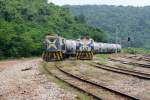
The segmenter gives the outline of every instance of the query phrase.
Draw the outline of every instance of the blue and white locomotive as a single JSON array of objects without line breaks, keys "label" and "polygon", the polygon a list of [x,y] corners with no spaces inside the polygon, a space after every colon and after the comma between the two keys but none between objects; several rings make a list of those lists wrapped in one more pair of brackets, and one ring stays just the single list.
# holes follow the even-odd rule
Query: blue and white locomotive
[{"label": "blue and white locomotive", "polygon": [[62,55],[65,55],[66,51],[65,39],[59,36],[55,35],[56,36],[46,36],[46,38],[44,42],[44,46],[43,55],[42,56],[45,61],[58,60],[63,60],[64,56]]},{"label": "blue and white locomotive", "polygon": [[76,55],[76,59],[89,59],[89,60],[93,59],[94,44],[94,40],[89,38],[88,36],[84,36],[80,38],[80,40],[79,38],[77,42]]},{"label": "blue and white locomotive", "polygon": [[57,60],[59,61],[70,56],[74,57],[78,60],[84,59],[91,60],[93,59],[93,55],[94,53],[97,54],[102,53],[100,54],[107,53],[111,53],[120,52],[121,50],[121,45],[117,44],[113,44],[97,42],[93,42],[95,41],[87,36],[84,36],[77,40],[72,40],[66,39],[56,35],[53,36],[46,36],[46,38],[44,44],[44,48],[42,58],[43,56],[43,60],[48,61]]}]

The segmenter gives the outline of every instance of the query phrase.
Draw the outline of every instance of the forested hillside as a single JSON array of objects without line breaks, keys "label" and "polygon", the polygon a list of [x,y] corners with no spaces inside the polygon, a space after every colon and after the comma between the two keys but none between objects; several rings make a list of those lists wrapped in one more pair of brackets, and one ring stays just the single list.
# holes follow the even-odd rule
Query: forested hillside
[{"label": "forested hillside", "polygon": [[[128,7],[119,6],[115,6],[97,5],[87,5],[85,6],[67,6],[65,7],[69,7],[71,11],[74,15],[79,16],[86,17],[84,18],[89,26],[94,26],[98,28],[102,29],[108,33],[110,35],[108,35],[111,41],[111,42],[115,42],[116,36],[117,36],[117,40],[119,44],[121,42],[123,45],[124,46],[140,47],[150,49],[150,7],[132,7],[128,6]],[[116,34],[117,32],[117,35]]]},{"label": "forested hillside", "polygon": [[47,0],[0,0],[0,58],[15,57],[20,57],[25,56],[23,57],[30,56],[41,55],[42,51],[42,45],[45,35],[50,34],[58,34],[63,36],[67,38],[77,38],[81,35],[86,33],[87,34],[88,34],[95,39],[99,40],[100,41],[106,41],[107,39],[105,33],[98,29],[88,26],[83,22],[79,22],[80,18],[78,17],[75,18],[74,16],[70,14],[69,10],[65,8],[57,6],[53,4],[49,4],[48,5]]}]

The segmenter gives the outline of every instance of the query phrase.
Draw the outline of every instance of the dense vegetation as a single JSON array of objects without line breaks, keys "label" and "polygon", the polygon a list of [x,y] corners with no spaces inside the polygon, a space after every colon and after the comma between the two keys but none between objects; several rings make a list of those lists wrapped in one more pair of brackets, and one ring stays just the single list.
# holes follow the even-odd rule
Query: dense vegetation
[{"label": "dense vegetation", "polygon": [[[81,16],[81,15],[85,17],[85,21],[86,20],[88,25],[97,27],[107,32],[111,42],[115,42],[116,36],[117,36],[118,36],[117,41],[119,43],[121,42],[125,48],[126,47],[131,46],[131,47],[142,48],[150,49],[150,7],[132,7],[128,6],[128,7],[119,6],[115,6],[97,5],[87,5],[85,6],[67,6],[65,7],[69,7],[72,13],[77,16]],[[117,33],[117,35],[115,34]]]},{"label": "dense vegetation", "polygon": [[48,34],[52,34],[56,33],[63,36],[67,38],[77,38],[81,35],[86,34],[84,33],[88,34],[95,39],[99,40],[100,41],[106,41],[107,39],[105,33],[100,30],[86,25],[84,21],[79,21],[83,19],[79,17],[75,17],[71,15],[68,9],[54,5],[55,4],[49,4],[48,5],[47,0],[0,0],[0,59],[10,57],[21,57],[41,55],[42,51],[42,44],[44,37]]}]

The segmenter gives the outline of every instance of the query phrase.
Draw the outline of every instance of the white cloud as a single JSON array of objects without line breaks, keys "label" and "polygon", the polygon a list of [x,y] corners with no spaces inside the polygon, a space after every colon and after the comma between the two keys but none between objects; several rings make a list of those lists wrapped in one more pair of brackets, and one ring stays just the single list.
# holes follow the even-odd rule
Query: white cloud
[{"label": "white cloud", "polygon": [[78,5],[93,4],[101,4],[116,5],[122,5],[126,6],[130,5],[135,6],[150,6],[150,0],[50,0],[48,1],[58,5],[64,5],[68,4],[73,5]]}]

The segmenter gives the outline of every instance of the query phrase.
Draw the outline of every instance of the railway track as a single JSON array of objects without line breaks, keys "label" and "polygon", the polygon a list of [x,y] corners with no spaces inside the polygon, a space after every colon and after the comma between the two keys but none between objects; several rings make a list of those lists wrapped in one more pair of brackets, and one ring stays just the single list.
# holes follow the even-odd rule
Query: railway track
[{"label": "railway track", "polygon": [[109,60],[113,61],[117,61],[122,63],[125,64],[137,65],[141,67],[143,67],[150,68],[150,64],[149,63],[147,64],[134,62],[130,61],[117,59],[113,58],[109,58]]},{"label": "railway track", "polygon": [[57,78],[61,80],[78,89],[83,91],[92,96],[96,99],[103,100],[138,100],[139,98],[132,96],[126,94],[109,88],[103,84],[101,83],[102,84],[95,82],[94,82],[82,76],[75,75],[66,71],[61,67],[63,66],[57,65],[56,64],[56,68],[52,70],[47,68],[46,66],[45,69],[51,74]]},{"label": "railway track", "polygon": [[[102,89],[100,90],[104,92],[102,93],[99,92],[98,94],[100,95],[100,97],[99,99],[111,100],[109,99],[114,100],[112,99],[117,100],[119,99],[120,100],[122,98],[124,100],[124,99],[127,100],[137,100],[140,98],[133,96],[131,96],[128,94],[120,92],[122,91],[114,90],[108,87],[105,83],[98,81],[96,81],[89,77],[85,77],[85,75],[77,75],[69,72],[64,69],[60,66],[56,66],[57,68],[58,69],[64,73],[81,81],[89,84],[93,86],[94,86],[98,87],[94,89],[95,92],[95,89]],[[106,97],[101,94],[107,94]],[[112,98],[107,98],[110,97]],[[112,96],[113,94],[113,98]]]},{"label": "railway track", "polygon": [[124,74],[125,74],[137,77],[143,79],[148,79],[149,81],[150,77],[150,74],[141,72],[139,71],[132,71],[127,69],[114,67],[111,66],[98,63],[93,63],[95,64],[91,63],[87,63],[90,64],[92,66],[106,70],[119,73]]},{"label": "railway track", "polygon": [[149,55],[145,55],[139,56],[133,55],[135,56],[123,56],[123,58],[131,59],[139,61],[143,60],[144,61],[149,61],[150,63],[150,56]]}]

